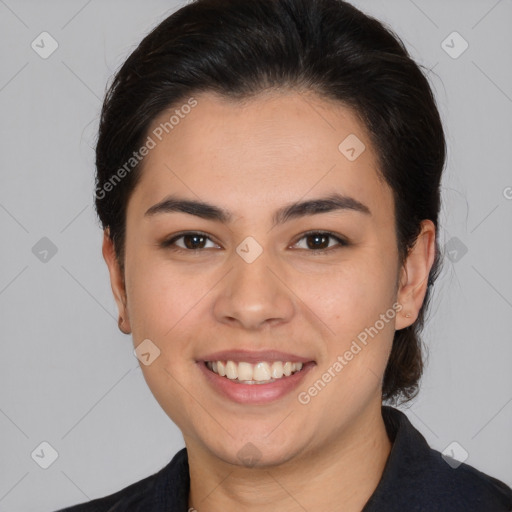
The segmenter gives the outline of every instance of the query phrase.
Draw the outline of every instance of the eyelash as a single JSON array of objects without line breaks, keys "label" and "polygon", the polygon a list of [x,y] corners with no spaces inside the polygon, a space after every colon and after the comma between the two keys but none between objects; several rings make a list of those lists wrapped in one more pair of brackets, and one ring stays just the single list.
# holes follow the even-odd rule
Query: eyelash
[{"label": "eyelash", "polygon": [[[313,235],[317,235],[326,236],[335,240],[339,244],[336,246],[330,247],[323,249],[301,249],[313,253],[320,254],[324,254],[340,248],[350,246],[349,242],[345,239],[334,233],[327,231],[312,230],[302,234],[293,245],[295,245],[303,239]],[[190,249],[181,247],[174,245],[176,241],[186,236],[192,236],[196,235],[207,238],[211,242],[216,243],[211,239],[209,235],[203,232],[195,231],[187,231],[175,235],[169,239],[164,241],[160,244],[162,248],[177,251],[181,251],[191,253],[198,253],[206,249]]]}]

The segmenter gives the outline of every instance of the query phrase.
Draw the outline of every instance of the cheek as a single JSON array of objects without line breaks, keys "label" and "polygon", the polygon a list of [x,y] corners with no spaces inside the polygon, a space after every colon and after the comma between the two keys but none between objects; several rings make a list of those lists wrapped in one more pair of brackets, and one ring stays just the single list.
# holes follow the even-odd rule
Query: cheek
[{"label": "cheek", "polygon": [[394,290],[395,270],[391,263],[375,256],[360,254],[357,259],[346,260],[339,265],[324,272],[307,275],[302,275],[294,280],[294,290],[307,306],[317,314],[318,318],[324,321],[330,329],[331,334],[337,338],[346,340],[357,334],[359,330],[373,324],[394,302]]},{"label": "cheek", "polygon": [[[320,407],[328,407],[330,400],[342,397],[345,404],[363,402],[380,389],[380,382],[386,366],[395,330],[394,326],[396,311],[393,307],[394,301],[394,282],[396,275],[393,253],[388,253],[385,257],[379,258],[379,252],[376,248],[359,253],[359,257],[339,266],[336,271],[302,281],[301,289],[296,293],[302,297],[309,297],[307,304],[330,329],[325,339],[325,356],[318,370],[320,375],[330,370],[336,377],[324,376],[330,380],[329,389],[316,404]],[[336,362],[340,363],[334,368]]]},{"label": "cheek", "polygon": [[150,365],[140,364],[145,381],[157,401],[173,422],[185,430],[191,417],[198,414],[193,408],[195,403],[190,403],[189,395],[183,391],[193,369],[193,360],[192,355],[193,343],[191,339],[201,322],[199,315],[202,304],[200,300],[205,294],[209,279],[199,273],[179,272],[164,262],[148,256],[127,261],[126,272],[130,320],[134,345],[138,345],[142,340],[149,339],[158,347],[159,354]]},{"label": "cheek", "polygon": [[[141,256],[133,258],[132,262],[127,262],[127,291],[129,298],[129,310],[131,326],[135,342],[147,338],[158,340],[159,344],[165,345],[166,352],[171,344],[175,351],[181,350],[178,341],[184,337],[177,335],[187,323],[188,318],[195,308],[199,306],[200,299],[211,286],[207,276],[201,273],[198,267],[194,270],[186,269],[181,270],[175,266],[171,267],[169,263],[149,255],[145,257]],[[168,343],[171,338],[173,343]]]},{"label": "cheek", "polygon": [[[347,420],[346,416],[364,408],[367,403],[380,395],[381,383],[393,341],[396,311],[393,307],[393,276],[390,271],[384,272],[384,268],[374,264],[372,268],[364,266],[358,268],[354,267],[345,273],[334,273],[321,281],[309,282],[309,296],[313,298],[311,305],[316,313],[329,328],[330,333],[324,339],[325,351],[311,389],[301,389],[311,401],[309,410],[319,417],[324,417],[326,425],[336,425]],[[322,292],[311,293],[313,288],[318,289],[318,284],[322,284]],[[344,407],[333,408],[333,404],[339,404]],[[303,293],[308,291],[305,285]]]}]

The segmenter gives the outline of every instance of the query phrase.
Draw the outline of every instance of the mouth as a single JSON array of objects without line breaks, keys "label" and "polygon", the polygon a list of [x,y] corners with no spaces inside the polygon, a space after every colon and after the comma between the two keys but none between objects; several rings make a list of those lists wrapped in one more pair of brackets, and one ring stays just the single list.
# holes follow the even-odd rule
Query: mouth
[{"label": "mouth", "polygon": [[311,369],[317,365],[315,361],[290,354],[276,351],[252,352],[238,350],[219,352],[195,361],[209,386],[218,396],[243,405],[258,404],[265,404],[279,400],[287,395],[297,388]]},{"label": "mouth", "polygon": [[302,371],[305,364],[301,362],[281,361],[260,361],[255,364],[245,361],[236,362],[231,360],[218,360],[216,361],[205,361],[204,363],[209,370],[218,375],[238,384],[259,385],[272,383]]}]

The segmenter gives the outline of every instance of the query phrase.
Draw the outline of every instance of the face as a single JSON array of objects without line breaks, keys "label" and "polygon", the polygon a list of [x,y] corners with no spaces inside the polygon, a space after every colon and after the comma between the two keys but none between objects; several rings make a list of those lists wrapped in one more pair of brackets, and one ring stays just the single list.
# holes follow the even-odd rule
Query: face
[{"label": "face", "polygon": [[[145,158],[141,179],[129,199],[126,222],[125,289],[119,285],[120,275],[106,237],[103,247],[126,330],[131,330],[135,347],[144,342],[152,362],[141,366],[146,382],[163,409],[182,431],[188,448],[240,466],[248,456],[264,465],[282,464],[305,457],[339,438],[371,410],[380,412],[382,379],[395,331],[413,322],[420,307],[433,254],[431,237],[409,261],[408,275],[399,266],[392,191],[378,176],[376,155],[363,126],[349,109],[308,94],[276,92],[236,103],[205,92],[194,96],[197,104],[167,132],[158,129],[173,113],[166,112],[156,119],[148,132],[156,144]],[[398,310],[412,313],[406,320]]]}]

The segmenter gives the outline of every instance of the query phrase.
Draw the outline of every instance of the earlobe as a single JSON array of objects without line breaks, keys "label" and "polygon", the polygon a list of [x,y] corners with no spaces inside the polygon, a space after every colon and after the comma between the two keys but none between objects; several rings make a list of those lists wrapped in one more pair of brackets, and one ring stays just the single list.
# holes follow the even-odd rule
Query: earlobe
[{"label": "earlobe", "polygon": [[407,327],[413,323],[416,319],[422,306],[427,290],[430,271],[435,259],[435,226],[432,221],[427,219],[422,221],[422,229],[402,268],[400,283],[397,300],[402,306],[402,314],[396,318],[395,329],[398,330]]},{"label": "earlobe", "polygon": [[118,327],[124,334],[129,334],[131,330],[127,306],[126,291],[125,289],[124,276],[116,256],[114,243],[110,237],[109,228],[105,228],[103,235],[102,253],[109,271],[112,291],[118,307],[119,313]]}]

